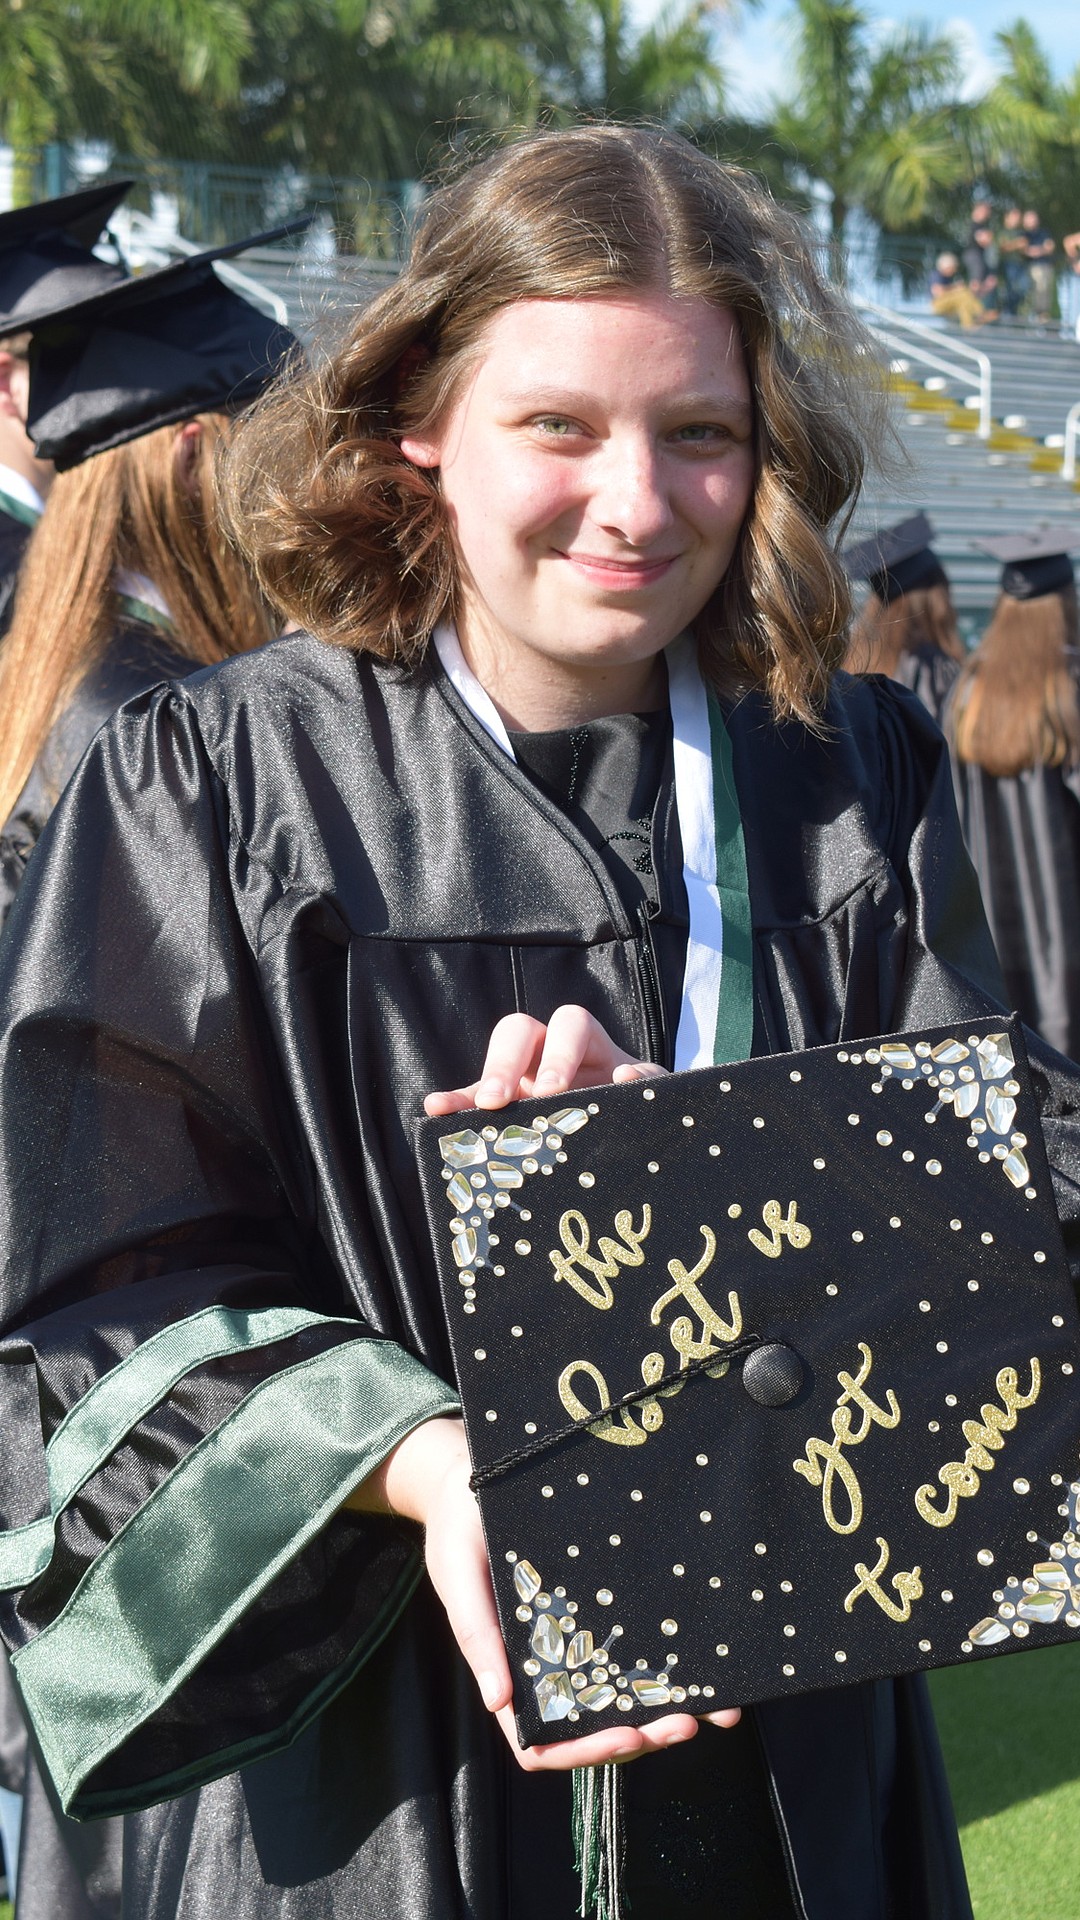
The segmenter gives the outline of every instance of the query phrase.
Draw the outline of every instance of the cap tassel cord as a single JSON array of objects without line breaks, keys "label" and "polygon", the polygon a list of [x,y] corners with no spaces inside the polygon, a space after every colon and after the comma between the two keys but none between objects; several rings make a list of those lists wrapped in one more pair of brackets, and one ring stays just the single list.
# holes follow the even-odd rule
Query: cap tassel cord
[{"label": "cap tassel cord", "polygon": [[575,1848],[575,1868],[580,1877],[581,1898],[578,1911],[582,1920],[623,1920],[627,1910],[621,1889],[625,1851],[621,1770],[614,1764],[573,1770],[573,1833]]}]

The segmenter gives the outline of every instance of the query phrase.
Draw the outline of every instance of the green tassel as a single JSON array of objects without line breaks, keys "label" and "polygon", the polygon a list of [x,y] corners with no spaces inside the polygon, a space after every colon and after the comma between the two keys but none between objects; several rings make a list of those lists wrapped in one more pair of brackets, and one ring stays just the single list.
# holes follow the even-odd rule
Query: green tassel
[{"label": "green tassel", "polygon": [[575,1850],[575,1867],[580,1879],[581,1898],[578,1910],[582,1920],[622,1920],[629,1907],[621,1889],[624,1848],[621,1775],[617,1765],[574,1769],[572,1827]]}]

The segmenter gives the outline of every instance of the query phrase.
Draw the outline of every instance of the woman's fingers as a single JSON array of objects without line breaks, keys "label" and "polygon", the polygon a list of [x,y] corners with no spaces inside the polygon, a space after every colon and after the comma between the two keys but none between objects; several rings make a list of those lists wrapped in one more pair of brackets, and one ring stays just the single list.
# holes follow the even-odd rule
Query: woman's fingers
[{"label": "woman's fingers", "polygon": [[520,1765],[526,1772],[563,1771],[571,1768],[629,1761],[695,1738],[698,1721],[687,1714],[670,1715],[640,1727],[616,1727],[571,1741],[522,1749],[517,1744],[512,1708],[506,1707],[495,1715]]},{"label": "woman's fingers", "polygon": [[531,1072],[542,1051],[547,1030],[542,1023],[525,1014],[512,1014],[501,1019],[492,1030],[483,1066],[477,1080],[465,1087],[431,1093],[424,1100],[425,1111],[431,1116],[440,1116],[475,1108],[499,1108],[530,1089],[521,1084],[528,1077],[531,1089]]},{"label": "woman's fingers", "polygon": [[498,1620],[477,1503],[467,1483],[467,1465],[464,1478],[447,1476],[440,1499],[427,1516],[425,1551],[428,1573],[446,1611],[455,1639],[477,1682],[485,1705],[491,1711],[507,1707],[512,1697],[512,1682]]},{"label": "woman's fingers", "polygon": [[699,1716],[701,1720],[719,1728],[728,1729],[738,1724],[741,1717],[741,1708],[727,1708]]},{"label": "woman's fingers", "polygon": [[430,1116],[443,1116],[473,1108],[494,1109],[520,1097],[549,1099],[574,1088],[649,1077],[665,1071],[651,1063],[638,1061],[616,1045],[599,1022],[582,1007],[570,1004],[557,1008],[546,1025],[523,1014],[506,1015],[493,1029],[480,1077],[470,1086],[428,1094],[423,1105]]}]

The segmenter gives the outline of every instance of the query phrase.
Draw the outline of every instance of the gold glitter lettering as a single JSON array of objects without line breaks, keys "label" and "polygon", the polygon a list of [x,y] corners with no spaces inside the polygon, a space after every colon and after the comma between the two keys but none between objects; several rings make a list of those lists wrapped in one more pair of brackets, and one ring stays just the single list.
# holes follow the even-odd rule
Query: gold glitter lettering
[{"label": "gold glitter lettering", "polygon": [[[565,1212],[558,1223],[564,1251],[553,1250],[548,1255],[558,1281],[565,1281],[583,1298],[600,1310],[609,1310],[614,1303],[614,1294],[609,1282],[617,1275],[619,1266],[640,1266],[646,1258],[641,1247],[651,1228],[651,1206],[643,1206],[641,1228],[633,1228],[630,1210],[620,1210],[615,1217],[615,1231],[619,1239],[602,1236],[598,1243],[600,1259],[590,1252],[590,1229],[584,1214],[574,1208]],[[586,1275],[591,1275],[598,1285],[592,1285]]]},{"label": "gold glitter lettering", "polygon": [[768,1237],[758,1229],[749,1229],[748,1237],[754,1246],[768,1258],[778,1258],[782,1250],[782,1237],[786,1237],[793,1248],[805,1248],[813,1237],[810,1228],[797,1220],[797,1202],[789,1202],[786,1218],[782,1213],[781,1202],[770,1199],[763,1208],[763,1220],[768,1232]]},{"label": "gold glitter lettering", "polygon": [[962,1432],[968,1444],[962,1461],[947,1462],[938,1472],[938,1481],[949,1490],[945,1507],[940,1509],[933,1504],[939,1495],[931,1482],[920,1486],[915,1495],[916,1510],[926,1523],[939,1529],[951,1525],[956,1515],[959,1499],[973,1497],[980,1489],[980,1475],[994,1469],[992,1454],[1004,1446],[1003,1435],[1015,1428],[1017,1411],[1031,1406],[1038,1398],[1041,1386],[1041,1370],[1038,1358],[1032,1358],[1030,1385],[1026,1395],[1019,1392],[1017,1371],[1010,1367],[1002,1368],[996,1376],[995,1387],[1003,1406],[985,1402],[981,1409],[981,1425],[973,1419],[962,1423]]},{"label": "gold glitter lettering", "polygon": [[912,1603],[922,1597],[921,1568],[917,1566],[909,1572],[899,1571],[891,1576],[890,1583],[900,1598],[895,1602],[878,1583],[888,1564],[890,1550],[886,1540],[879,1535],[875,1541],[880,1552],[876,1566],[871,1570],[862,1562],[856,1563],[854,1570],[858,1578],[858,1585],[845,1597],[844,1610],[850,1613],[861,1593],[867,1593],[890,1618],[897,1622],[905,1622],[910,1618]]},{"label": "gold glitter lettering", "polygon": [[[793,1462],[794,1469],[814,1486],[821,1486],[823,1514],[829,1527],[837,1533],[848,1534],[857,1530],[863,1517],[863,1502],[858,1477],[841,1449],[862,1444],[875,1424],[888,1429],[895,1428],[901,1417],[899,1404],[892,1389],[885,1393],[885,1408],[875,1402],[864,1389],[873,1363],[872,1350],[863,1342],[858,1343],[863,1362],[855,1378],[843,1369],[837,1377],[842,1390],[831,1418],[833,1438],[827,1441],[812,1437],[806,1444],[806,1456]],[[848,1515],[842,1522],[834,1511],[834,1482],[838,1477],[849,1503]],[[852,1404],[865,1416],[858,1430],[852,1430]]]}]

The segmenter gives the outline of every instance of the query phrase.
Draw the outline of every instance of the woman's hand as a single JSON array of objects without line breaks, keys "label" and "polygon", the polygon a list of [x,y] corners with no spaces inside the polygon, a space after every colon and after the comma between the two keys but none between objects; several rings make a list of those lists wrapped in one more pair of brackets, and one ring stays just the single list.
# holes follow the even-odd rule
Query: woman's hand
[{"label": "woman's hand", "polygon": [[581,1006],[563,1005],[554,1011],[547,1025],[524,1014],[507,1015],[493,1028],[480,1078],[467,1087],[431,1093],[424,1100],[425,1111],[432,1116],[443,1116],[473,1108],[496,1109],[519,1097],[549,1100],[572,1089],[662,1075],[664,1068],[638,1060],[615,1045],[600,1023]]},{"label": "woman's hand", "polygon": [[[512,1707],[512,1681],[499,1625],[476,1497],[469,1487],[470,1465],[463,1424],[459,1419],[441,1417],[422,1423],[402,1440],[392,1454],[359,1488],[347,1504],[365,1511],[391,1511],[424,1525],[428,1574],[444,1606],[460,1650],[475,1677],[485,1704],[496,1718],[519,1765],[526,1771],[547,1771],[627,1760],[692,1739],[699,1728],[697,1718],[685,1713],[670,1714],[641,1727],[618,1726],[572,1741],[521,1749],[517,1742]],[[702,1717],[722,1728],[738,1722],[739,1709],[726,1709]]]}]

